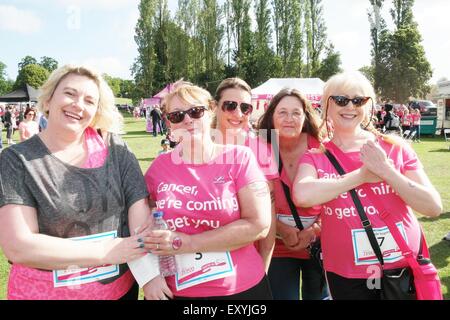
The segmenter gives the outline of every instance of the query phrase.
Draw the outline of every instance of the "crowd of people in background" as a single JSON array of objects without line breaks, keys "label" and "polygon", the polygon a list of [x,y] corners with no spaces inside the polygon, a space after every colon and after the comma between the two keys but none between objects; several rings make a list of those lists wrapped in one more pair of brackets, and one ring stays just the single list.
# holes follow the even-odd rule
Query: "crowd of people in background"
[{"label": "crowd of people in background", "polygon": [[[231,78],[222,81],[213,96],[203,88],[184,81],[176,83],[173,90],[163,98],[161,106],[148,110],[153,136],[162,135],[161,150],[144,175],[135,156],[121,138],[123,118],[115,106],[112,92],[100,74],[86,67],[68,65],[55,70],[43,87],[37,109],[30,105],[22,111],[8,106],[3,115],[9,147],[0,154],[0,245],[11,265],[7,299],[108,299],[136,300],[140,286],[147,300],[220,300],[233,299],[260,300],[381,299],[381,288],[367,286],[368,280],[374,277],[373,267],[394,271],[407,267],[407,261],[398,250],[382,215],[387,210],[406,239],[414,256],[419,254],[421,227],[413,211],[435,218],[443,211],[441,197],[428,178],[414,150],[400,135],[408,130],[420,137],[420,111],[386,104],[375,113],[375,92],[367,78],[359,72],[338,74],[329,79],[325,85],[319,114],[300,91],[288,88],[281,90],[272,100],[258,123],[251,123],[251,88],[243,79]],[[356,190],[374,233],[388,239],[379,246],[381,261],[363,232],[367,225],[358,214],[360,208],[349,194]],[[160,256],[176,255],[178,271],[175,275],[162,275],[156,263]],[[151,211],[163,211],[169,230],[154,230]],[[322,254],[319,265],[311,249],[321,240]],[[21,142],[15,145],[11,138],[14,129],[19,129]],[[39,127],[38,108],[47,121],[44,130]],[[342,165],[344,173],[338,170],[330,157]]]},{"label": "crowd of people in background", "polygon": [[408,107],[404,104],[396,105],[389,103],[382,105],[377,105],[376,118],[377,116],[376,128],[381,132],[391,134],[393,133],[403,137],[414,142],[420,142],[420,123],[422,118],[420,108],[414,108],[411,103]]},{"label": "crowd of people in background", "polygon": [[[12,145],[16,143],[13,138],[15,133],[19,131],[19,143],[38,133],[46,128],[46,117],[38,111],[34,103],[28,103],[26,104],[0,104],[0,133],[3,131],[4,128],[6,132],[6,145]],[[3,147],[2,134],[0,134],[0,151]]]}]

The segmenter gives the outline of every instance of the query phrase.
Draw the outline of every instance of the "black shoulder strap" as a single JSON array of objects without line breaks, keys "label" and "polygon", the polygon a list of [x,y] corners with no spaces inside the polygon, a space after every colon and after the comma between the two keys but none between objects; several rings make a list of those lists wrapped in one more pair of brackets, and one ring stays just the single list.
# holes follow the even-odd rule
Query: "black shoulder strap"
[{"label": "black shoulder strap", "polygon": [[281,173],[283,165],[282,163],[281,156],[279,156],[279,164],[278,168],[279,174],[279,178],[283,188],[286,199],[288,203],[296,224],[296,226],[299,230],[303,230],[305,228],[304,227],[300,218],[298,214],[297,209],[291,198],[290,191],[289,187],[281,180]]},{"label": "black shoulder strap", "polygon": [[[367,235],[372,248],[375,254],[382,265],[384,265],[384,261],[383,256],[375,235],[372,228],[371,223],[366,214],[358,196],[354,188],[350,192],[352,198],[354,202],[356,207],[364,229]],[[327,157],[341,176],[346,173],[333,154],[328,150],[326,150],[325,153]]]}]

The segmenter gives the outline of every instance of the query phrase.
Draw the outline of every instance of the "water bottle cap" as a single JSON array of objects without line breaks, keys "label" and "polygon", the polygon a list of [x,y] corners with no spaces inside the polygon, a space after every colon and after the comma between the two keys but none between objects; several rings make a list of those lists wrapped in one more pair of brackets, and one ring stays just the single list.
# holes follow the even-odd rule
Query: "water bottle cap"
[{"label": "water bottle cap", "polygon": [[163,212],[161,211],[157,211],[153,212],[153,217],[156,218],[162,218],[163,216]]}]

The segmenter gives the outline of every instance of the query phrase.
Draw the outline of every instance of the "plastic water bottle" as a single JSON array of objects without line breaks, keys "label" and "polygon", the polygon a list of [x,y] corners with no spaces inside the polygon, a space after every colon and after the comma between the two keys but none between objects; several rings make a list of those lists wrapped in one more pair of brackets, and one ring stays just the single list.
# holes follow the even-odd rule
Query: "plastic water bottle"
[{"label": "plastic water bottle", "polygon": [[[164,277],[175,275],[177,271],[176,264],[175,255],[166,255],[164,256],[159,256],[159,260],[160,274]],[[155,211],[153,214],[154,221],[153,230],[169,230],[168,226],[166,222],[163,218],[163,211]]]}]

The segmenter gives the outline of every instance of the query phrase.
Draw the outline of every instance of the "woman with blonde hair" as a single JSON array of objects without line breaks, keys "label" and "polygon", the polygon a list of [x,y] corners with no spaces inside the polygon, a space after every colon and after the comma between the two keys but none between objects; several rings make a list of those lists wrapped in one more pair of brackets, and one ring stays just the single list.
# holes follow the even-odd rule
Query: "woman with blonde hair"
[{"label": "woman with blonde hair", "polygon": [[87,67],[66,65],[54,71],[41,90],[38,106],[48,119],[47,129],[25,141],[2,152],[0,158],[0,244],[6,257],[12,262],[8,287],[8,299],[137,299],[138,290],[133,277],[125,263],[148,254],[143,247],[142,234],[129,237],[129,229],[134,230],[150,216],[145,183],[136,158],[117,134],[122,126],[122,119],[114,105],[114,98],[111,90],[99,74]]},{"label": "woman with blonde hair", "polygon": [[212,97],[207,91],[196,86],[184,83],[176,86],[175,90],[164,98],[164,108],[172,134],[179,143],[171,153],[162,154],[153,162],[145,175],[152,205],[163,212],[170,229],[154,231],[145,239],[146,248],[156,255],[176,255],[178,270],[176,275],[152,281],[153,287],[144,289],[146,299],[165,299],[174,297],[176,299],[253,299],[258,300],[271,299],[271,294],[263,263],[252,242],[266,237],[270,224],[270,197],[266,179],[258,168],[253,154],[249,149],[239,146],[217,144],[211,139]]},{"label": "woman with blonde hair", "polygon": [[[302,159],[294,184],[293,197],[296,204],[301,207],[309,207],[321,205],[323,261],[330,292],[333,299],[381,299],[380,283],[381,272],[397,272],[408,266],[392,235],[389,221],[393,220],[408,244],[415,257],[418,256],[421,237],[421,229],[413,210],[431,217],[437,217],[442,211],[441,198],[425,173],[422,165],[410,145],[398,138],[380,134],[373,126],[373,113],[375,98],[373,87],[367,79],[359,72],[337,74],[329,79],[325,85],[322,101],[324,109],[324,122],[330,121],[332,129],[329,133],[331,140],[323,146],[330,154],[320,151],[308,151]],[[338,171],[337,166],[332,164],[333,156],[345,173]],[[371,279],[376,279],[375,284],[371,283]]]},{"label": "woman with blonde hair", "polygon": [[[320,236],[320,223],[316,215],[312,217],[305,212],[315,208],[295,208],[290,206],[292,185],[301,158],[306,151],[313,148],[318,148],[323,137],[318,114],[302,93],[295,89],[285,88],[274,96],[259,122],[259,129],[267,133],[264,137],[274,150],[274,154],[279,154],[279,171],[280,177],[274,181],[274,187],[277,237],[275,247],[268,274],[274,298],[278,300],[299,300],[301,294],[303,300],[319,300],[328,296],[321,268],[317,267],[311,259],[307,247]],[[296,222],[294,215],[298,216],[301,223]]]}]

